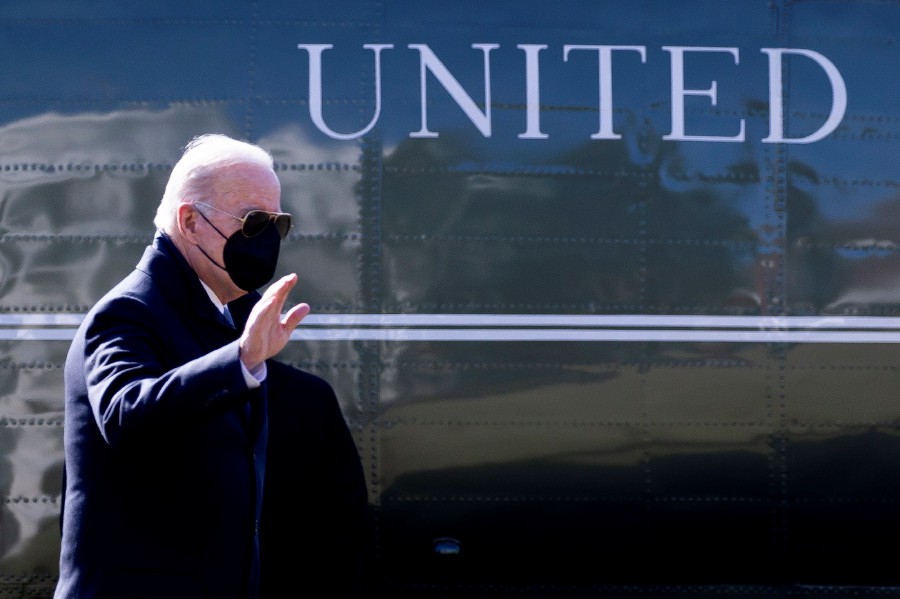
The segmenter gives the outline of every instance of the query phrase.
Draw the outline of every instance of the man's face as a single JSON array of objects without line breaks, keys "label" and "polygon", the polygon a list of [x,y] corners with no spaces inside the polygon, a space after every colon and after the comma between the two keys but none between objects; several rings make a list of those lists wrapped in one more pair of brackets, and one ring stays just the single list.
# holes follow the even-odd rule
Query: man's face
[{"label": "man's face", "polygon": [[[204,201],[228,214],[198,207],[209,221],[220,231],[221,235],[211,226],[200,226],[199,231],[203,248],[215,260],[220,264],[224,264],[223,252],[227,238],[240,230],[241,222],[232,216],[242,217],[251,210],[262,210],[270,212],[280,212],[280,184],[273,171],[259,165],[250,164],[226,166],[217,173],[213,188],[213,196]],[[216,286],[229,291],[228,296],[238,297],[246,292],[236,286],[226,272],[216,268],[208,272],[215,278]]]}]

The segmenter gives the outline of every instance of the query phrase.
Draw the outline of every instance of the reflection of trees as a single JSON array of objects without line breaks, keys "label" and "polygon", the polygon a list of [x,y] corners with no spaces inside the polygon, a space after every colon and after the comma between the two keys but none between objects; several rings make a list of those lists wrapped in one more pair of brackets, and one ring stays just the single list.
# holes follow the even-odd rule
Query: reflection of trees
[{"label": "reflection of trees", "polygon": [[816,314],[833,298],[838,284],[838,267],[833,247],[826,247],[816,241],[828,226],[817,210],[816,198],[796,185],[796,179],[804,179],[816,184],[820,181],[814,169],[802,163],[792,162],[789,167],[788,189],[787,194],[786,255],[788,272],[787,305],[792,312],[796,311],[802,314],[808,312]]},{"label": "reflection of trees", "polygon": [[756,237],[743,216],[707,186],[677,193],[664,187],[655,174],[663,157],[646,167],[633,164],[623,144],[587,143],[540,164],[506,164],[456,139],[443,138],[430,140],[405,140],[384,162],[382,223],[389,256],[396,260],[387,286],[410,300],[412,311],[445,311],[594,313],[665,312],[685,306],[716,314],[738,281],[737,253],[745,252]]},{"label": "reflection of trees", "polygon": [[[444,135],[436,139],[405,139],[384,161],[381,222],[385,259],[383,307],[386,311],[522,313],[566,313],[819,314],[848,290],[890,287],[884,264],[872,250],[884,252],[900,223],[890,202],[871,212],[837,220],[824,216],[819,207],[828,200],[818,173],[811,165],[793,160],[787,167],[783,208],[775,191],[755,188],[779,184],[765,179],[760,165],[751,158],[727,166],[721,176],[689,177],[679,170],[685,161],[675,144],[660,144],[649,160],[633,161],[625,144],[588,142],[553,156],[509,160],[463,138]],[[749,213],[736,206],[733,194],[742,181],[755,187],[747,194],[757,198]],[[856,262],[850,263],[838,253],[847,248],[857,251]]]},{"label": "reflection of trees", "polygon": [[[683,191],[667,188],[658,173],[679,160],[676,145],[661,145],[654,159],[638,165],[630,158],[626,144],[587,142],[550,158],[539,154],[533,163],[526,160],[508,161],[460,138],[442,135],[439,139],[403,141],[384,161],[382,186],[383,308],[385,312],[610,314],[725,313],[760,310],[759,304],[734,306],[734,291],[748,274],[757,238],[744,216],[710,183],[701,182]],[[640,344],[593,344],[588,352],[577,344],[504,344],[502,351],[480,344],[415,345],[417,360],[437,351],[436,362],[529,364],[533,363],[578,364],[639,358]],[[486,387],[544,385],[562,380],[583,382],[592,375],[561,369],[482,374],[477,380],[483,394]],[[453,388],[454,393],[465,394],[476,390]],[[735,170],[756,167],[736,164]]]}]

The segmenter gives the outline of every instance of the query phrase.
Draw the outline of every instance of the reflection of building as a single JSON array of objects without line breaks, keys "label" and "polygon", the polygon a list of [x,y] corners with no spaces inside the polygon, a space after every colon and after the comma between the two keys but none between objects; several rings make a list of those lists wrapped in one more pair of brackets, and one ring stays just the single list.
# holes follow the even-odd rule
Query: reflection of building
[{"label": "reflection of building", "polygon": [[834,250],[840,271],[844,273],[843,284],[824,310],[834,313],[860,313],[870,315],[896,315],[900,306],[900,252],[897,247],[900,236],[900,196],[880,204],[874,213],[846,223],[835,223],[832,227],[832,237],[843,240]]},{"label": "reflection of building", "polygon": [[[171,168],[186,143],[195,135],[214,131],[240,136],[225,110],[216,104],[175,105],[165,110],[125,110],[102,114],[46,114],[9,123],[0,129],[0,325],[14,327],[18,314],[31,317],[67,315],[78,317],[134,267],[153,234],[152,220]],[[62,436],[63,366],[69,341],[40,340],[40,331],[53,331],[55,326],[50,320],[29,332],[36,337],[3,342],[0,363],[0,489],[5,501],[0,504],[0,595],[4,576],[11,572],[45,576],[50,587],[58,565],[58,520],[63,458]],[[314,232],[357,225],[352,188],[359,175],[312,177],[297,179],[291,166],[318,164],[330,153],[307,142],[299,131],[286,127],[256,142],[271,151],[281,169],[284,208],[298,211],[302,229]],[[337,286],[341,268],[353,272],[354,261],[341,254],[323,252],[323,258],[308,261],[309,287],[323,280]],[[358,151],[343,147],[331,159],[352,163]],[[298,250],[297,245],[285,244],[285,257]],[[31,589],[42,588],[42,580],[28,581]],[[308,257],[312,250],[307,246],[298,249]],[[355,280],[343,285],[355,290]],[[321,294],[332,297],[328,287]]]},{"label": "reflection of building", "polygon": [[217,105],[179,104],[164,110],[121,110],[108,113],[89,113],[70,115],[47,113],[9,123],[0,128],[0,179],[9,184],[27,179],[55,181],[90,176],[98,166],[106,175],[136,176],[133,167],[169,166],[180,154],[180,150],[193,135],[213,131],[235,134],[236,127]]},{"label": "reflection of building", "polygon": [[[227,131],[233,128],[219,109],[205,106],[176,106],[164,111],[134,110],[69,116],[49,113],[9,123],[0,128],[0,234],[0,319],[84,311],[123,274],[131,270],[153,233],[152,219],[170,168],[190,136],[209,130]],[[4,498],[0,520],[0,579],[11,573],[37,577],[30,586],[34,591],[54,584],[58,561],[59,535],[58,522],[63,456],[62,438],[63,364],[69,342],[20,339],[3,343],[0,406],[0,490]]]},{"label": "reflection of building", "polygon": [[153,232],[152,219],[171,165],[190,136],[208,130],[231,129],[219,109],[176,107],[160,112],[138,110],[70,116],[47,114],[9,124],[0,130],[0,184],[3,190],[4,208],[0,222],[0,259],[3,269],[0,291],[4,305],[13,310],[44,310],[81,311],[132,266]]}]

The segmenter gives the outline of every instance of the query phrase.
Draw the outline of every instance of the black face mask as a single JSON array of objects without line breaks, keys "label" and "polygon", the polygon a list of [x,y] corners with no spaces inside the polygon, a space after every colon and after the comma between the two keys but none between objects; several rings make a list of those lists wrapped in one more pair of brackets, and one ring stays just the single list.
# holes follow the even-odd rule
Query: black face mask
[{"label": "black face mask", "polygon": [[201,252],[214,264],[228,273],[234,284],[243,290],[249,292],[257,290],[271,280],[275,272],[280,249],[281,238],[275,226],[270,223],[260,234],[247,238],[240,229],[228,238],[199,211],[198,212],[226,241],[223,254],[224,266],[217,263],[198,245]]}]

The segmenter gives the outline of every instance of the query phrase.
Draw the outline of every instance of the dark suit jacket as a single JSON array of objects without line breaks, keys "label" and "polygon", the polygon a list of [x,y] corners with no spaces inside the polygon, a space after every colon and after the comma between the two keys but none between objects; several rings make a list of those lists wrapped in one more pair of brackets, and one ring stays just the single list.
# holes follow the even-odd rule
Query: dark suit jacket
[{"label": "dark suit jacket", "polygon": [[273,361],[269,361],[269,446],[262,517],[261,540],[262,573],[261,599],[365,597],[364,582],[371,564],[372,534],[365,481],[357,449],[346,425],[332,388],[323,379]]},{"label": "dark suit jacket", "polygon": [[[268,438],[267,396],[274,387],[276,400],[304,402],[301,379],[312,384],[314,378],[270,360],[270,374],[260,388],[248,391],[239,362],[237,334],[209,300],[197,277],[165,235],[158,235],[134,271],[99,301],[86,317],[72,342],[65,368],[65,482],[58,598],[243,598],[256,596],[260,573],[259,540]],[[235,319],[240,329],[257,294],[242,300]]]},{"label": "dark suit jacket", "polygon": [[[374,538],[365,480],[358,452],[331,385],[321,378],[273,360],[268,360],[267,399],[269,420],[268,451],[261,522],[261,570],[260,599],[364,597],[365,579],[370,575]],[[237,323],[244,323],[257,298],[248,295],[228,305]]]}]

